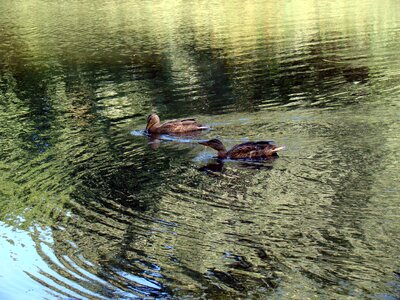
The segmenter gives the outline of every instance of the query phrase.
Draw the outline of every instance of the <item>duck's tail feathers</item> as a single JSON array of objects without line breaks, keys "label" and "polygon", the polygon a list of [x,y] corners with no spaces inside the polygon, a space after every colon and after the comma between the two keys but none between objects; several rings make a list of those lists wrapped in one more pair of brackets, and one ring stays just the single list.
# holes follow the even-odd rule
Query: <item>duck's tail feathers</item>
[{"label": "duck's tail feathers", "polygon": [[286,148],[286,146],[281,146],[277,147],[273,149],[272,150],[273,153],[275,153],[279,151],[287,149]]}]

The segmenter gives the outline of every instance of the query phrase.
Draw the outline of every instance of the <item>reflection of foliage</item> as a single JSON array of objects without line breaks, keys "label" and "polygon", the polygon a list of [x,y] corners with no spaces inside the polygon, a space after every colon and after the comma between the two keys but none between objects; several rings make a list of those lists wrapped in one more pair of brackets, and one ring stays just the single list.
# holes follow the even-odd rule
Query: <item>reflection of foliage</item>
[{"label": "reflection of foliage", "polygon": [[[275,7],[277,3],[247,2],[231,7],[228,1],[217,2],[212,10],[204,3],[194,6],[191,2],[164,1],[154,5],[161,11],[155,15],[145,2],[136,5],[107,3],[101,12],[86,0],[71,4],[75,13],[59,15],[59,3],[40,2],[31,10],[17,10],[15,21],[37,28],[36,34],[25,33],[25,26],[5,26],[0,32],[0,55],[4,54],[5,61],[0,63],[0,120],[5,126],[0,127],[0,219],[15,223],[19,216],[26,226],[35,223],[54,225],[55,253],[59,259],[66,254],[80,262],[79,252],[96,267],[81,266],[117,284],[123,281],[114,268],[151,279],[161,275],[160,281],[195,296],[243,296],[246,290],[271,290],[279,286],[283,271],[299,269],[297,273],[330,288],[350,274],[355,263],[366,263],[360,256],[348,268],[345,264],[353,254],[354,231],[364,237],[362,212],[369,200],[375,168],[380,165],[380,143],[368,137],[380,136],[385,129],[380,120],[353,120],[342,118],[331,123],[294,122],[282,129],[275,123],[279,118],[238,127],[220,126],[220,133],[238,138],[265,132],[286,135],[304,146],[311,159],[296,162],[288,160],[287,170],[276,168],[251,169],[229,166],[221,176],[211,177],[197,171],[195,166],[186,164],[188,149],[176,150],[171,147],[153,152],[147,146],[128,137],[128,127],[143,125],[145,115],[151,110],[158,110],[164,118],[202,114],[221,114],[233,111],[250,112],[262,121],[270,116],[257,112],[267,106],[283,106],[293,108],[345,106],[359,101],[366,87],[373,83],[377,66],[362,58],[382,49],[369,47],[377,38],[358,34],[362,26],[347,28],[346,15],[339,23],[340,32],[330,32],[324,24],[305,26],[301,32],[283,22],[296,13]],[[264,18],[272,12],[277,13],[276,24],[267,24]],[[370,19],[366,10],[355,17],[361,24]],[[310,111],[308,117],[318,117],[321,111]],[[300,19],[314,18],[314,14],[301,14]],[[311,8],[315,2],[303,1],[304,7]],[[352,217],[354,210],[360,213],[355,224]],[[322,10],[314,13],[330,15],[331,11]],[[330,268],[329,260],[334,260],[335,269]],[[180,16],[181,9],[191,12]],[[97,22],[104,17],[108,22]]]},{"label": "reflection of foliage", "polygon": [[[204,5],[193,6],[182,2],[166,1],[162,7],[169,7],[167,15],[163,10],[154,16],[145,4],[131,6],[126,3],[110,7],[106,17],[86,1],[70,4],[74,14],[60,14],[55,4],[38,4],[34,10],[15,11],[16,22],[29,21],[39,32],[35,35],[23,35],[16,29],[5,26],[1,34],[7,45],[19,45],[13,48],[7,47],[1,48],[10,58],[8,64],[24,72],[24,60],[27,56],[46,73],[65,67],[65,74],[75,73],[82,87],[90,82],[82,82],[82,74],[103,78],[102,84],[90,87],[107,117],[119,118],[135,116],[139,111],[132,108],[129,96],[141,99],[137,103],[143,111],[148,111],[155,107],[168,117],[190,111],[196,113],[219,113],[229,109],[241,111],[256,111],[263,105],[313,105],[322,106],[339,101],[348,104],[347,99],[338,98],[334,92],[338,82],[367,82],[374,67],[368,67],[358,58],[364,57],[376,49],[368,47],[374,42],[374,36],[367,41],[356,33],[361,27],[347,27],[348,16],[341,16],[336,31],[329,31],[331,23],[325,23],[320,17],[332,18],[331,12],[323,10],[314,10],[315,2],[309,1],[303,2],[299,12],[307,7],[311,10],[301,16],[290,10],[281,10],[280,5],[273,3],[251,2],[238,5],[215,3],[211,17],[214,22],[208,22],[209,8]],[[285,23],[288,18],[301,18],[310,21],[300,34],[292,26]],[[374,12],[366,10],[364,14],[353,16],[361,25],[372,20],[363,16]],[[267,22],[265,16],[272,13],[280,16],[271,24]],[[53,30],[50,44],[45,33],[50,26]],[[356,58],[351,60],[343,60],[343,51]],[[118,100],[107,97],[110,92],[119,94]],[[293,44],[283,45],[279,43],[284,37]],[[186,9],[192,13],[182,16],[179,12]],[[108,22],[98,22],[99,15],[105,17]],[[353,37],[349,39],[337,40],[341,35]],[[11,12],[16,10],[16,6],[9,4]],[[45,27],[42,21],[45,15],[47,22]],[[315,16],[318,24],[311,22]],[[240,15],[240,27],[236,15]],[[112,82],[107,80],[112,73]],[[324,91],[333,91],[327,96]]]},{"label": "reflection of foliage", "polygon": [[[29,226],[32,220],[37,213],[44,213],[49,217],[53,215],[58,215],[61,211],[55,203],[56,197],[49,189],[54,184],[48,181],[49,177],[55,176],[61,179],[61,174],[58,174],[57,168],[52,168],[51,157],[44,153],[48,145],[48,139],[40,132],[43,127],[36,123],[39,117],[31,117],[32,108],[29,106],[29,102],[20,99],[17,91],[21,89],[20,82],[17,82],[12,75],[2,76],[1,80],[6,83],[7,90],[0,91],[1,112],[0,116],[2,123],[7,125],[2,127],[1,138],[2,147],[1,160],[3,174],[0,186],[2,187],[1,212],[3,220],[7,215],[11,220],[15,219],[9,215],[25,217]],[[56,199],[62,203],[65,195],[59,194]],[[30,152],[35,154],[31,157]]]}]

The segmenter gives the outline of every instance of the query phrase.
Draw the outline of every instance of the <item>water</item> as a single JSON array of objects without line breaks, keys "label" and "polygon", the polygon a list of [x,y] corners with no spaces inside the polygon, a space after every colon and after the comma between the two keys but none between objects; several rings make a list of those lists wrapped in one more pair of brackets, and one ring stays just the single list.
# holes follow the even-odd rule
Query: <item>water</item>
[{"label": "water", "polygon": [[[398,1],[180,1],[5,1],[0,2],[0,206],[0,299],[96,299],[185,298],[224,299],[228,298],[281,299],[396,299],[400,297],[399,139],[400,97],[400,5]],[[215,152],[200,145],[196,141],[219,137],[229,147],[243,141],[272,139],[286,148],[276,160],[264,162],[215,162]],[[194,117],[213,129],[197,135],[152,139],[142,134],[147,113],[157,111],[163,119]]]}]

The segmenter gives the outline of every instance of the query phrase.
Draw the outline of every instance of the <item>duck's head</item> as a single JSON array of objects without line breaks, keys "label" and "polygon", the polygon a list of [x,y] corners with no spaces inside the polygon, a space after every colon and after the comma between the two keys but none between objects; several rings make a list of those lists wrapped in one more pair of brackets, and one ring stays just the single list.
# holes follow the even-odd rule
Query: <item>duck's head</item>
[{"label": "duck's head", "polygon": [[225,147],[221,141],[217,139],[212,139],[207,141],[201,142],[199,142],[199,144],[210,147],[218,151],[218,152],[222,151],[226,151]]},{"label": "duck's head", "polygon": [[148,115],[147,120],[146,130],[148,130],[154,125],[160,123],[160,119],[158,115],[156,113],[152,113]]}]

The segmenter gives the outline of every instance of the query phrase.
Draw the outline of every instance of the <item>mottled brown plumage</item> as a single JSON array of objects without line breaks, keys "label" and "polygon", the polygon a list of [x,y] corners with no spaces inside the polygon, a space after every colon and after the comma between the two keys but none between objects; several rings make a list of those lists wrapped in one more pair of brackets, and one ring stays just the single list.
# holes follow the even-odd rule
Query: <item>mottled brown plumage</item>
[{"label": "mottled brown plumage", "polygon": [[272,141],[266,141],[248,142],[237,145],[227,151],[225,147],[221,141],[217,139],[213,139],[205,142],[200,142],[200,144],[210,147],[218,151],[218,157],[223,159],[227,158],[234,159],[260,159],[267,158],[273,156],[277,156],[277,152],[284,149],[286,147],[278,146]]},{"label": "mottled brown plumage", "polygon": [[188,132],[208,129],[209,128],[198,123],[193,119],[174,120],[166,122],[162,124],[160,123],[160,119],[158,115],[152,112],[147,118],[147,122],[146,131],[149,133],[167,134],[170,133],[183,133]]}]

